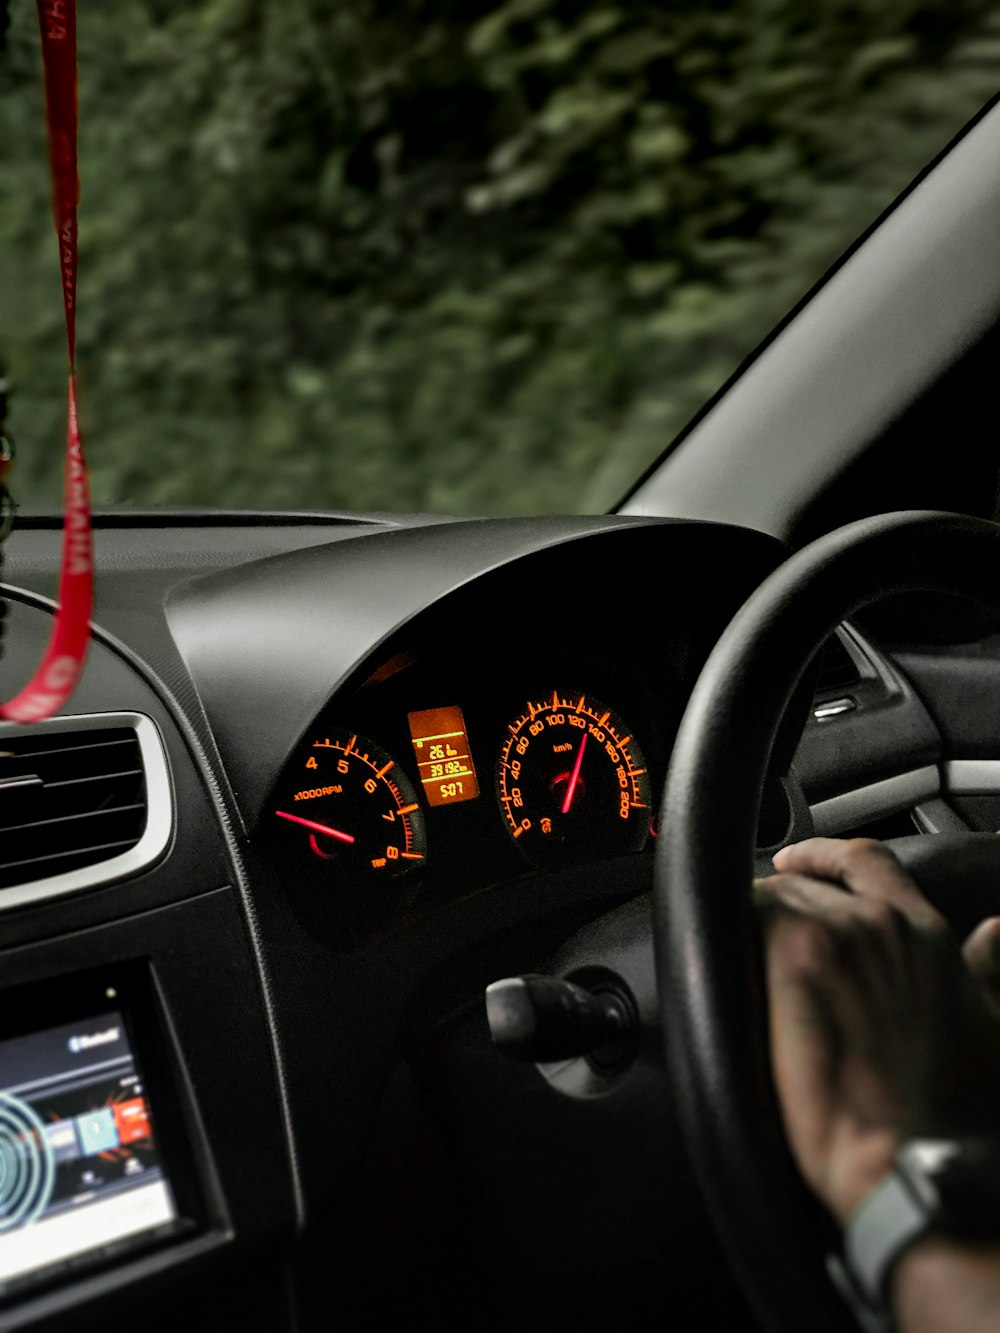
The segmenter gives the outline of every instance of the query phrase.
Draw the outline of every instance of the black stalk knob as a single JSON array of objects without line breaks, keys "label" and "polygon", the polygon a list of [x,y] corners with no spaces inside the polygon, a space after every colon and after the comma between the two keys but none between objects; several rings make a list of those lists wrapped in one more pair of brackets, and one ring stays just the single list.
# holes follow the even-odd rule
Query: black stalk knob
[{"label": "black stalk knob", "polygon": [[632,1013],[624,998],[610,991],[594,993],[568,980],[536,974],[528,974],[497,981],[488,986],[485,993],[486,1010],[492,1039],[498,1050],[512,1058],[532,1062],[549,1062],[581,1056],[623,1041],[629,1035],[633,1025]]}]

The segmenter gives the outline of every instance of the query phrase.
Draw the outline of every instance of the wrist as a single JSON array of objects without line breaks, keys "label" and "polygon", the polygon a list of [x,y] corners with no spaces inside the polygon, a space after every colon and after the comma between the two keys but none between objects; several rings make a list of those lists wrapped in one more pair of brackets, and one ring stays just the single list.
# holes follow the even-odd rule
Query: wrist
[{"label": "wrist", "polygon": [[1000,1241],[976,1242],[955,1239],[933,1231],[919,1239],[902,1254],[894,1268],[890,1284],[891,1303],[900,1326],[909,1333],[927,1333],[960,1328],[966,1333],[997,1329],[1000,1313]]},{"label": "wrist", "polygon": [[902,1143],[899,1135],[890,1131],[868,1134],[863,1142],[853,1144],[849,1150],[838,1153],[820,1192],[830,1211],[841,1226],[845,1227],[862,1205],[893,1171],[897,1152]]},{"label": "wrist", "polygon": [[[950,1287],[955,1269],[973,1267],[981,1255],[989,1256],[984,1273],[993,1281],[991,1265],[1000,1253],[1000,1145],[996,1138],[980,1139],[911,1139],[898,1148],[889,1171],[847,1218],[844,1229],[844,1262],[858,1297],[869,1312],[885,1315],[897,1290],[910,1307],[916,1299],[911,1288],[941,1283]],[[996,1298],[1000,1301],[1000,1266],[996,1267]]]}]

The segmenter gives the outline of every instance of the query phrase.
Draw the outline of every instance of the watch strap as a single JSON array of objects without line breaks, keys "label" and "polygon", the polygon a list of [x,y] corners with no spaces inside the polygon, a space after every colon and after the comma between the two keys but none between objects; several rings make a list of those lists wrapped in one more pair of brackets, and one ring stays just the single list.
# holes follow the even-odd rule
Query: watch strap
[{"label": "watch strap", "polygon": [[892,1170],[858,1207],[847,1223],[844,1236],[845,1260],[854,1281],[867,1302],[877,1311],[887,1308],[889,1282],[893,1266],[905,1251],[932,1227],[934,1220],[931,1212],[903,1173],[897,1168]]}]

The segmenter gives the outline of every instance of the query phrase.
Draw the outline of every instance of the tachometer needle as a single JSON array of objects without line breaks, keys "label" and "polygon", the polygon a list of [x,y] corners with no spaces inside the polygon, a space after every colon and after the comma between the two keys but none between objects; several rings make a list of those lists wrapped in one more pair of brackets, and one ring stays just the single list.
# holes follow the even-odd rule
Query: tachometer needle
[{"label": "tachometer needle", "polygon": [[355,838],[351,835],[320,823],[316,822],[288,813],[279,810],[275,812],[277,816],[346,843],[351,844],[355,842]]},{"label": "tachometer needle", "polygon": [[579,778],[585,746],[588,738],[588,733],[584,732],[561,809],[561,814],[567,814],[570,810],[574,797]]}]

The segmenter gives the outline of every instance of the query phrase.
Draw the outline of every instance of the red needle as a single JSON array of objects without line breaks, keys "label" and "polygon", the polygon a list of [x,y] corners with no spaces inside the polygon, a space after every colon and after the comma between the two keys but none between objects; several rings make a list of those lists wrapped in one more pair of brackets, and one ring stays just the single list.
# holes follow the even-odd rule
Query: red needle
[{"label": "red needle", "polygon": [[584,733],[561,809],[561,814],[567,814],[570,810],[574,797],[579,777],[585,745],[588,738],[588,733]]},{"label": "red needle", "polygon": [[353,836],[325,825],[297,816],[279,810],[274,812],[280,817],[349,844],[354,843],[355,839]]}]

